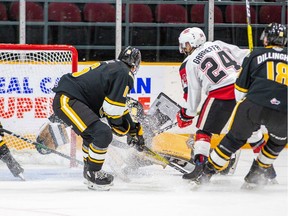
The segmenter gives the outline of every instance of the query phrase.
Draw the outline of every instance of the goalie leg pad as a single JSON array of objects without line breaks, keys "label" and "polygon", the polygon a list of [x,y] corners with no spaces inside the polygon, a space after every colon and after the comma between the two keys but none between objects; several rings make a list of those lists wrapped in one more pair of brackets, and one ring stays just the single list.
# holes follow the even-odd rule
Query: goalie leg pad
[{"label": "goalie leg pad", "polygon": [[65,126],[64,124],[54,123],[46,123],[40,130],[40,132],[36,140],[44,145],[49,148],[54,150],[59,146],[64,145],[70,142],[69,137],[65,128]]},{"label": "goalie leg pad", "polygon": [[24,179],[23,174],[24,170],[11,154],[9,149],[6,144],[2,144],[0,148],[0,160],[2,160],[7,166],[11,172],[15,177],[20,177],[23,181]]}]

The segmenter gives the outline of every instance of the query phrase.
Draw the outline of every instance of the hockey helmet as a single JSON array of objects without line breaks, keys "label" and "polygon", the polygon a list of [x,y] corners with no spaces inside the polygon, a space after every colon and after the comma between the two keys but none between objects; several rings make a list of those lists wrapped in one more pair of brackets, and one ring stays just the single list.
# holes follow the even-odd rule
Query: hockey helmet
[{"label": "hockey helmet", "polygon": [[122,50],[118,57],[119,60],[123,62],[132,67],[135,67],[135,71],[132,73],[136,74],[140,66],[141,58],[141,54],[140,50],[137,49],[130,46],[129,46]]},{"label": "hockey helmet", "polygon": [[266,45],[272,45],[285,46],[287,42],[287,30],[286,26],[281,24],[275,23],[270,23],[264,30],[261,35],[260,40],[264,40],[265,36],[267,39],[267,44],[264,45],[268,46]]},{"label": "hockey helmet", "polygon": [[206,37],[204,33],[200,28],[196,27],[191,27],[193,28],[187,28],[181,32],[179,38],[178,37],[179,43],[179,52],[181,53],[185,53],[184,49],[186,48],[186,44],[187,42],[192,46],[190,47],[196,48],[200,46],[206,42]]}]

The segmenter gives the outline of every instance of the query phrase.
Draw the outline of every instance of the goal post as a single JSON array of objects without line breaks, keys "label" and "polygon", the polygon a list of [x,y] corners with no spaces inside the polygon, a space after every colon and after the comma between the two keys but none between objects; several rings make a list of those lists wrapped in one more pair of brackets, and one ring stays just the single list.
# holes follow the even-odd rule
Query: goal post
[{"label": "goal post", "polygon": [[[52,88],[59,80],[62,75],[67,73],[76,72],[78,65],[78,53],[75,47],[66,45],[41,45],[19,44],[0,44],[0,120],[5,128],[29,139],[35,141],[37,135],[42,125],[48,121],[48,117],[53,113],[52,107],[52,103],[54,95]],[[4,139],[9,147],[17,152],[26,151],[34,151],[35,146],[8,135],[5,135]],[[76,156],[76,137],[71,132],[71,146],[68,153],[72,158]],[[76,166],[72,162],[71,166]]]}]

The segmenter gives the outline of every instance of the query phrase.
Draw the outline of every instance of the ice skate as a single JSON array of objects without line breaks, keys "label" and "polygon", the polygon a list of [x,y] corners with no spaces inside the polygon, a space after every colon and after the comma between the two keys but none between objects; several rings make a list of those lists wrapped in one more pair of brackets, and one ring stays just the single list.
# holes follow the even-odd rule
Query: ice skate
[{"label": "ice skate", "polygon": [[207,161],[204,165],[203,171],[200,174],[197,178],[193,180],[196,184],[200,185],[207,184],[209,183],[212,176],[212,175],[216,174],[216,171],[212,165],[208,162]]},{"label": "ice skate", "polygon": [[191,172],[183,175],[182,178],[186,180],[192,180],[192,181],[198,178],[199,176],[203,171],[204,167],[204,163],[200,164],[196,164],[194,170]]},{"label": "ice skate", "polygon": [[110,190],[110,189],[113,184],[114,177],[110,174],[109,174],[102,170],[98,171],[87,171],[88,188],[92,190],[106,191]]},{"label": "ice skate", "polygon": [[203,172],[205,163],[206,163],[207,159],[207,157],[202,155],[197,155],[194,160],[195,167],[192,172],[185,174],[181,177],[184,179],[191,180],[193,181],[198,178],[201,173]]},{"label": "ice skate", "polygon": [[184,179],[188,179],[189,180],[194,184],[200,185],[209,183],[210,179],[212,176],[212,175],[216,174],[216,172],[212,165],[207,161],[207,157],[204,157],[204,161],[200,163],[198,162],[195,163],[195,168],[191,173],[185,174],[184,174],[182,178]]},{"label": "ice skate", "polygon": [[13,175],[14,177],[18,177],[22,180],[25,181],[24,175],[23,174],[24,170],[20,165],[14,158],[11,154],[12,153],[8,152],[6,154],[2,156],[1,160],[5,163],[6,163],[6,164],[10,171]]},{"label": "ice skate", "polygon": [[276,177],[277,175],[275,170],[273,164],[268,168],[267,169],[267,173],[266,171],[265,176],[268,180],[268,184],[273,184],[271,185],[275,184],[278,184],[278,180],[277,182]]},{"label": "ice skate", "polygon": [[234,164],[236,160],[235,158],[231,158],[229,161],[228,165],[224,170],[220,171],[220,174],[223,175],[228,175],[230,171],[230,170]]},{"label": "ice skate", "polygon": [[252,190],[250,189],[260,188],[268,184],[268,180],[267,176],[268,169],[266,168],[261,167],[256,160],[254,160],[249,172],[244,178],[245,182],[242,186],[241,189],[245,189]]},{"label": "ice skate", "polygon": [[233,153],[230,159],[228,165],[224,170],[220,171],[220,174],[223,175],[233,175],[236,169],[240,156],[241,151],[239,149],[234,155]]}]

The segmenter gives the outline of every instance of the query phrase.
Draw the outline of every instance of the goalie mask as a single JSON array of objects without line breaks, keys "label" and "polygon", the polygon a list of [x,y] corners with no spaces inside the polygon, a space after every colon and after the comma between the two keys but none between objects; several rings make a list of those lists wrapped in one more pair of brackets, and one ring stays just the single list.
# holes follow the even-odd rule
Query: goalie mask
[{"label": "goalie mask", "polygon": [[264,44],[264,46],[275,45],[283,47],[286,45],[287,41],[287,30],[286,26],[281,24],[275,23],[270,23],[264,30],[261,35],[260,40],[264,40],[265,36],[267,39],[267,44]]},{"label": "goalie mask", "polygon": [[[194,28],[187,28],[181,32],[181,33],[178,39],[179,41],[179,52],[188,55],[189,55],[193,52],[188,52],[186,50],[186,43],[189,43],[192,48],[196,48],[200,46],[206,42],[206,37],[204,33],[201,29],[197,27],[192,27]],[[193,51],[193,49],[191,50]]]},{"label": "goalie mask", "polygon": [[125,63],[131,67],[133,67],[136,69],[133,72],[133,74],[136,74],[140,66],[141,58],[141,54],[139,50],[130,46],[129,46],[122,50],[118,57],[118,59]]}]

